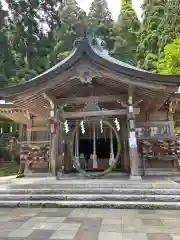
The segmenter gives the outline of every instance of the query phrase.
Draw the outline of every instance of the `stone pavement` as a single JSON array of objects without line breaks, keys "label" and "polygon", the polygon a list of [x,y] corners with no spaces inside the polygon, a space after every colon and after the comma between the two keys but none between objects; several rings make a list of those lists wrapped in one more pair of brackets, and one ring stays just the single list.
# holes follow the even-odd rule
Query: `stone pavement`
[{"label": "stone pavement", "polygon": [[166,210],[132,210],[110,209],[81,209],[61,208],[56,209],[50,208],[51,209],[36,208],[38,209],[30,208],[0,208],[0,240],[45,240],[59,240],[57,239],[66,240],[70,239],[73,240],[180,240],[180,211],[176,210],[172,211]]}]

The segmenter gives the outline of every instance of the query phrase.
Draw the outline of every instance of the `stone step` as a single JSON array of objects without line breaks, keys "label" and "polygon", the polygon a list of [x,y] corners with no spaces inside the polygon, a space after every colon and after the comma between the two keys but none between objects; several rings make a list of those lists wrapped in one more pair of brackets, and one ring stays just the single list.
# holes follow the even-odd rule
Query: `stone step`
[{"label": "stone step", "polygon": [[155,188],[170,189],[180,189],[180,184],[168,179],[159,179],[148,181],[144,180],[142,181],[120,180],[115,180],[99,179],[101,180],[94,179],[68,180],[60,180],[50,179],[46,178],[48,179],[42,179],[38,181],[34,182],[29,182],[28,184],[24,184],[23,181],[21,183],[19,182],[11,184],[10,188],[13,189],[48,189],[46,188],[55,189],[96,189],[112,189],[116,188],[121,189],[151,189]]},{"label": "stone step", "polygon": [[17,195],[26,194],[53,194],[51,195],[58,194],[84,194],[82,195],[91,194],[101,194],[112,195],[110,194],[126,195],[130,194],[131,195],[147,195],[145,194],[152,195],[180,195],[180,189],[157,189],[153,188],[147,189],[143,189],[123,188],[125,189],[115,188],[89,188],[79,189],[74,188],[70,189],[71,188],[64,189],[60,188],[54,189],[49,188],[33,189],[29,189],[23,188],[25,189],[0,189],[0,196],[6,194],[13,194]]},{"label": "stone step", "polygon": [[[85,189],[83,188],[89,189],[94,188],[98,189],[100,188],[104,189],[115,188],[129,188],[142,189],[146,189],[153,188],[153,185],[148,183],[108,183],[93,182],[85,183],[81,183],[72,182],[72,183],[68,184],[70,183],[50,184],[38,184],[37,182],[37,185],[33,184],[22,184],[16,185],[14,184],[10,187],[13,189],[22,189],[20,188],[29,189],[43,189],[48,188],[55,189],[59,188],[66,189],[74,189],[72,188],[79,189]],[[174,188],[174,185],[172,187],[172,182],[171,184],[172,188]],[[175,185],[176,187],[177,185]],[[179,186],[179,183],[178,185]]]},{"label": "stone step", "polygon": [[28,202],[35,201],[86,201],[131,201],[156,202],[161,202],[159,201],[166,202],[176,202],[180,201],[180,195],[139,195],[133,194],[135,195],[129,194],[125,195],[125,194],[96,194],[20,194],[22,195],[16,194],[3,194],[5,195],[0,195],[0,201],[30,201]]},{"label": "stone step", "polygon": [[111,208],[118,209],[116,208],[123,209],[180,209],[180,202],[157,202],[151,201],[153,202],[139,201],[52,201],[49,200],[45,201],[0,201],[0,207],[35,207],[60,208],[66,207],[73,208]]}]

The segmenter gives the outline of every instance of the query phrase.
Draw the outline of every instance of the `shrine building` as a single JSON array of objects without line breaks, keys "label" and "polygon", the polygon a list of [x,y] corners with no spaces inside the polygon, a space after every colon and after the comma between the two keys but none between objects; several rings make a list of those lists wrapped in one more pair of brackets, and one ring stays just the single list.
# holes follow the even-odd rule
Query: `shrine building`
[{"label": "shrine building", "polygon": [[0,97],[5,100],[7,104],[0,104],[0,115],[6,118],[11,119],[21,125],[21,129],[19,138],[21,162],[25,164],[25,176],[42,173],[56,177],[67,174],[79,173],[88,178],[106,177],[108,173],[113,172],[120,175],[125,173],[132,179],[140,179],[145,175],[174,175],[179,174],[178,156],[180,152],[180,144],[174,132],[174,117],[179,115],[176,110],[178,103],[174,93],[178,91],[180,83],[180,75],[161,75],[149,72],[112,58],[103,47],[99,39],[82,38],[75,42],[70,55],[50,69],[30,80],[24,83],[0,89]]}]

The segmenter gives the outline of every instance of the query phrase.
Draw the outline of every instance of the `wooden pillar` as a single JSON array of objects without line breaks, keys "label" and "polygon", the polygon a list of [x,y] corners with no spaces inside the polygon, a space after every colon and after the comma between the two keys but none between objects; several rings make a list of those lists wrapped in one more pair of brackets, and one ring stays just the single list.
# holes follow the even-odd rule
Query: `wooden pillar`
[{"label": "wooden pillar", "polygon": [[129,89],[128,96],[128,121],[129,139],[129,149],[130,167],[130,179],[133,180],[141,180],[141,177],[139,171],[139,158],[137,148],[137,142],[135,130],[135,117],[133,103],[133,91],[134,89],[130,87]]},{"label": "wooden pillar", "polygon": [[127,122],[127,118],[124,118],[124,116],[121,122],[121,128],[120,132],[123,146],[122,147],[123,155],[122,153],[121,162],[121,167],[122,167],[127,171],[129,171],[129,161],[128,146],[128,137],[129,137],[128,133]]},{"label": "wooden pillar", "polygon": [[30,142],[32,139],[32,130],[31,132],[32,126],[32,120],[29,120],[27,124],[27,129],[26,127],[27,131],[26,135],[27,133],[27,142]]},{"label": "wooden pillar", "polygon": [[170,136],[175,136],[175,130],[174,125],[173,114],[171,113],[168,114],[169,126],[170,132]]},{"label": "wooden pillar", "polygon": [[174,116],[173,116],[177,106],[177,105],[176,101],[175,103],[171,103],[169,104],[168,119],[169,123],[170,133],[171,136],[175,136],[174,121]]},{"label": "wooden pillar", "polygon": [[56,150],[55,148],[56,152],[55,150],[56,157],[55,159],[56,175],[57,173],[57,167],[58,163],[57,165],[59,153],[59,148],[60,134],[60,125],[58,113],[58,109],[56,107],[56,133],[55,131],[56,135],[56,140],[55,138],[56,142]]},{"label": "wooden pillar", "polygon": [[20,142],[25,140],[24,137],[25,137],[24,128],[24,124],[19,124],[19,135],[18,139]]},{"label": "wooden pillar", "polygon": [[[31,131],[33,124],[33,120],[29,115],[30,114],[27,114],[28,116],[28,121],[26,126],[25,124],[26,128],[25,126],[26,137],[27,145],[30,146],[28,145],[32,140],[32,131]],[[29,168],[28,163],[29,162],[25,161],[25,164],[21,164],[19,171],[20,173],[24,173],[25,174],[29,172],[30,171],[31,171]]]},{"label": "wooden pillar", "polygon": [[59,133],[60,131],[60,137],[59,139],[60,143],[59,141],[60,147],[60,152],[61,166],[61,173],[64,174],[65,164],[64,160],[65,152],[64,153],[65,149],[65,144],[64,135],[63,128],[63,124],[61,121],[60,125],[60,129]]},{"label": "wooden pillar", "polygon": [[[50,153],[49,160],[50,170],[50,174],[54,177],[56,177],[56,168],[57,154],[58,150],[57,146],[58,136],[57,126],[58,122],[56,122],[50,121]],[[50,117],[53,118],[57,117],[57,110],[55,105],[53,104],[51,104],[50,113]]]},{"label": "wooden pillar", "polygon": [[49,160],[49,164],[50,174],[54,177],[56,177],[56,165],[58,154],[58,145],[59,123],[59,116],[57,108],[54,97],[48,92],[44,92],[43,95],[45,99],[49,102],[50,108],[50,149]]}]

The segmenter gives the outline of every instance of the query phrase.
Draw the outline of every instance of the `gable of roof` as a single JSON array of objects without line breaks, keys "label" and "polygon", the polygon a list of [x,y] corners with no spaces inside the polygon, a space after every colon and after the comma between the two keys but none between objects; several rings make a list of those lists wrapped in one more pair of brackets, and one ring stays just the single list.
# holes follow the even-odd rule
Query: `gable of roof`
[{"label": "gable of roof", "polygon": [[1,89],[0,90],[0,96],[3,97],[11,96],[18,93],[24,92],[28,89],[38,86],[49,81],[53,78],[67,70],[77,63],[85,54],[93,63],[101,65],[120,74],[122,74],[136,78],[138,78],[143,81],[159,82],[165,85],[169,83],[174,84],[178,86],[180,85],[180,75],[162,75],[154,73],[149,72],[118,60],[110,56],[107,51],[103,48],[99,46],[98,42],[94,39],[90,38],[81,38],[75,42],[74,47],[70,55],[60,62],[51,68],[39,75],[24,83],[19,84]]}]

